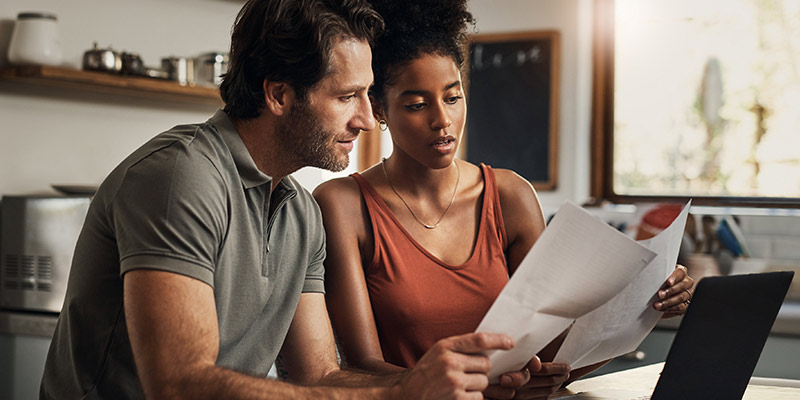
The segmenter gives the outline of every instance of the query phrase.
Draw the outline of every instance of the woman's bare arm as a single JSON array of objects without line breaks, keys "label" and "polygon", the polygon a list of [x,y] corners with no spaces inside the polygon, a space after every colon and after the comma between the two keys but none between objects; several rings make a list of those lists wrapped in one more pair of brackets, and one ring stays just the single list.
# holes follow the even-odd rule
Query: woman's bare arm
[{"label": "woman's bare arm", "polygon": [[314,195],[321,208],[327,237],[327,255],[325,263],[326,275],[326,297],[333,327],[336,333],[340,351],[348,366],[376,372],[402,371],[404,368],[385,362],[383,358],[375,322],[366,284],[363,266],[366,251],[371,251],[374,245],[366,207],[363,202],[358,185],[353,178],[343,178],[323,183],[314,191]]}]

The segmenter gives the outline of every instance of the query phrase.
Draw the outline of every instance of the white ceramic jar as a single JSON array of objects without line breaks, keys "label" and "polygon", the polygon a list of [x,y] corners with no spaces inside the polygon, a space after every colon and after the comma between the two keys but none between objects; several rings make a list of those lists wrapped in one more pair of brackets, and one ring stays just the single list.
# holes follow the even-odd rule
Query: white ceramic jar
[{"label": "white ceramic jar", "polygon": [[56,16],[50,13],[34,12],[19,13],[13,29],[8,51],[8,58],[11,63],[17,65],[59,65],[63,62],[60,36],[58,30]]}]

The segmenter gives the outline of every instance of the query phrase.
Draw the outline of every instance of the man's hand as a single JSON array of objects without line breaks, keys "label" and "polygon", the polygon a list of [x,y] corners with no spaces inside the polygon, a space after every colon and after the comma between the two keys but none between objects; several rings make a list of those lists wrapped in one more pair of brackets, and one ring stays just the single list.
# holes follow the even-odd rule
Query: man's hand
[{"label": "man's hand", "polygon": [[505,335],[482,333],[472,333],[443,339],[436,343],[403,378],[400,382],[395,399],[483,399],[482,391],[488,386],[488,374],[491,364],[489,358],[480,354],[481,352],[494,349],[507,350],[513,348],[513,340]]}]

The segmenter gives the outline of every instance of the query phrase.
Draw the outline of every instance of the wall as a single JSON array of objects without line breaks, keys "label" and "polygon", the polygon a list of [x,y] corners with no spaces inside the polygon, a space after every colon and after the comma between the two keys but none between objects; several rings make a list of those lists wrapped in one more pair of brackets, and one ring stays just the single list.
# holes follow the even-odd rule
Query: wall
[{"label": "wall", "polygon": [[[0,169],[0,195],[47,191],[51,184],[98,184],[126,155],[155,134],[180,123],[204,121],[215,110],[214,106],[189,106],[163,102],[34,87],[0,81]],[[67,2],[52,0],[4,0],[0,6],[0,60],[4,63],[9,38],[17,12],[25,11],[48,11],[57,14],[66,66],[79,68],[82,54],[95,40],[102,47],[138,52],[147,66],[159,66],[161,58],[172,55],[190,56],[209,51],[227,51],[231,25],[243,1],[201,0],[142,0],[135,2],[116,0],[74,0]],[[523,30],[558,29],[562,35],[559,165],[558,187],[555,191],[539,193],[545,208],[557,207],[565,198],[580,202],[588,197],[588,149],[591,1],[584,0],[470,0],[470,6],[477,20],[477,30],[482,33]],[[302,169],[297,175],[306,187],[313,188],[321,181],[353,171],[353,167],[338,175],[314,169]],[[390,151],[390,143],[384,143],[384,154]]]},{"label": "wall", "polygon": [[580,203],[589,197],[589,143],[591,84],[591,48],[592,4],[590,0],[470,0],[470,8],[477,21],[478,33],[493,33],[538,30],[558,30],[561,36],[561,54],[559,118],[558,169],[557,185],[556,190],[538,193],[545,210],[557,208],[565,199]]},{"label": "wall", "polygon": [[[98,184],[117,163],[138,146],[157,133],[179,123],[204,121],[215,108],[178,105],[162,101],[149,101],[32,87],[0,81],[0,194],[24,193],[48,190],[50,184]],[[16,14],[22,11],[48,11],[58,14],[66,65],[78,68],[82,54],[96,40],[101,47],[112,45],[115,49],[139,52],[147,65],[158,66],[161,56],[190,56],[209,51],[227,51],[231,25],[243,1],[201,0],[139,0],[134,2],[119,0],[3,0],[0,4],[0,64],[4,64],[8,41]],[[558,186],[554,191],[538,193],[549,215],[565,199],[580,203],[589,196],[589,146],[592,0],[470,0],[470,7],[477,20],[477,28],[480,33],[554,29],[561,33],[561,52]],[[763,217],[744,221],[743,227],[759,257],[800,260],[797,248],[800,222],[788,219]],[[336,175],[313,169],[303,169],[297,175],[308,188]],[[388,155],[391,145],[384,139],[383,153]],[[46,351],[46,345],[40,345],[39,351]]]},{"label": "wall", "polygon": [[[84,184],[98,184],[122,158],[155,134],[179,123],[206,120],[215,107],[173,105],[166,102],[134,100],[116,96],[79,93],[72,91],[41,88],[3,82],[0,86],[0,120],[4,121],[0,135],[0,194],[23,193],[46,190],[51,183]],[[218,50],[227,51],[230,27],[238,9],[236,3],[205,0],[175,0],[167,2],[154,0],[127,1],[77,0],[66,2],[54,0],[4,0],[0,9],[4,61],[11,28],[18,11],[45,11],[57,14],[66,67],[80,68],[82,53],[96,41],[102,47],[138,52],[147,66],[159,66],[160,58],[172,55],[183,56]]]},{"label": "wall", "polygon": [[[15,194],[50,191],[50,184],[97,185],[127,155],[155,134],[181,123],[205,121],[215,110],[215,106],[182,105],[165,101],[133,99],[119,96],[90,94],[0,81],[0,194]],[[192,56],[211,51],[228,51],[231,27],[243,1],[201,0],[138,0],[134,2],[119,0],[3,0],[0,4],[0,62],[5,66],[8,43],[17,13],[25,11],[45,11],[57,14],[63,49],[65,67],[80,68],[83,53],[96,41],[101,48],[110,46],[119,51],[138,52],[147,66],[160,66],[160,58],[170,56]],[[334,175],[315,169],[305,169],[299,173],[304,184],[309,187]]]}]

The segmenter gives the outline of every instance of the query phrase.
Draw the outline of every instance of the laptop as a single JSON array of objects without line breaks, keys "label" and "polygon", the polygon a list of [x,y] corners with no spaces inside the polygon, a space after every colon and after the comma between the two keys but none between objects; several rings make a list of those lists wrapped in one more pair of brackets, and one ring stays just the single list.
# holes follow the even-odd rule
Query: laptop
[{"label": "laptop", "polygon": [[640,392],[599,389],[564,397],[564,399],[643,399],[660,400],[679,399],[684,400],[705,399],[742,399],[747,386],[794,275],[791,271],[702,278],[698,283],[690,305],[682,320],[668,354],[658,381],[651,396]]}]

